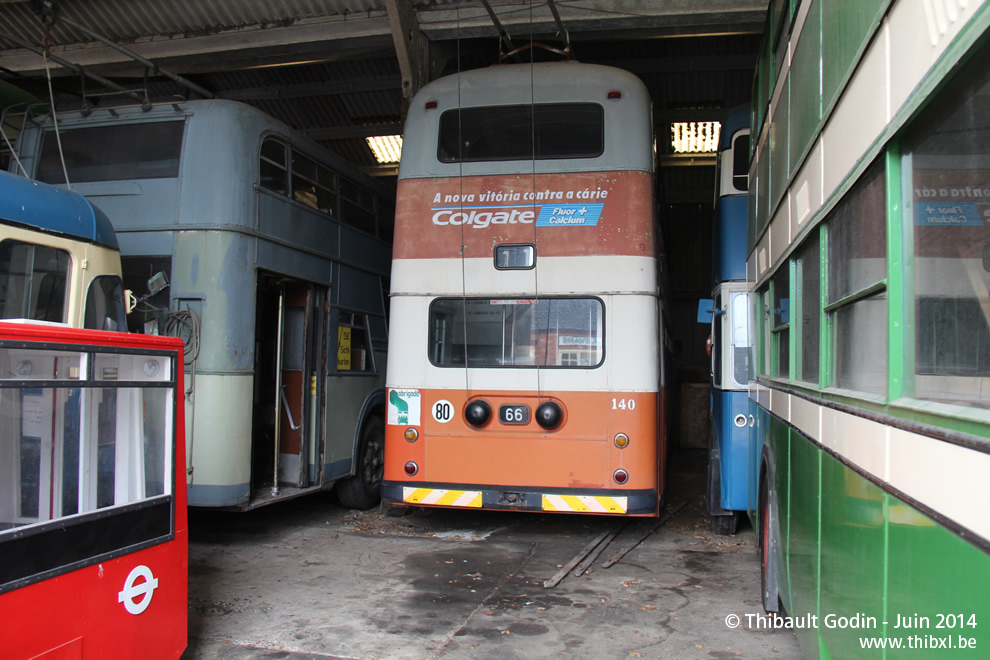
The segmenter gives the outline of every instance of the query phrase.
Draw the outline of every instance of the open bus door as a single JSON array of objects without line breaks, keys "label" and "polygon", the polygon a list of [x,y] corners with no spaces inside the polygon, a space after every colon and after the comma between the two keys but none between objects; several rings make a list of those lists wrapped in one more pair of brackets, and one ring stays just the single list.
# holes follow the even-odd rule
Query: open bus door
[{"label": "open bus door", "polygon": [[323,344],[319,339],[322,335],[324,291],[310,283],[259,273],[256,326],[255,413],[253,436],[252,506],[283,495],[319,486],[321,481],[322,447],[317,441],[316,424],[322,416],[319,408],[321,379],[319,373]]}]

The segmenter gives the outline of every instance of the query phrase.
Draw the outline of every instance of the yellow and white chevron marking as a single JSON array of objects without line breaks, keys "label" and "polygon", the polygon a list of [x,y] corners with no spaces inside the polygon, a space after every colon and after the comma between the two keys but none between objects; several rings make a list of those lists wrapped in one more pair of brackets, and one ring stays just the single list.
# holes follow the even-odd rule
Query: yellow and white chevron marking
[{"label": "yellow and white chevron marking", "polygon": [[482,493],[478,491],[471,491],[440,489],[403,487],[403,499],[404,503],[417,504],[480,508],[482,504]]},{"label": "yellow and white chevron marking", "polygon": [[592,496],[554,495],[543,494],[542,499],[542,509],[546,511],[561,512],[606,513],[627,513],[627,497]]}]

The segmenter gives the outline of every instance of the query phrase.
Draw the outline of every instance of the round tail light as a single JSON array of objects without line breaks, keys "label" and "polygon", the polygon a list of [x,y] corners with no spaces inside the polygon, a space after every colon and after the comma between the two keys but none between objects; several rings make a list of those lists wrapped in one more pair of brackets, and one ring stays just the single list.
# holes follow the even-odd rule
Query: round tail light
[{"label": "round tail light", "polygon": [[419,435],[418,430],[414,428],[410,427],[405,430],[404,435],[405,439],[410,443],[414,442],[418,439]]},{"label": "round tail light", "polygon": [[464,415],[467,422],[473,426],[480,427],[488,423],[491,417],[491,407],[485,402],[481,400],[476,400],[470,402],[465,409]]},{"label": "round tail light", "polygon": [[541,427],[548,430],[553,429],[560,425],[563,419],[563,411],[560,405],[552,401],[547,401],[542,404],[536,409],[535,416],[536,420]]},{"label": "round tail light", "polygon": [[414,462],[410,461],[405,464],[404,469],[405,473],[409,476],[413,476],[417,474],[419,470],[418,465]]},{"label": "round tail light", "polygon": [[616,483],[620,485],[626,484],[629,478],[628,474],[625,470],[619,469],[613,473],[613,478]]}]

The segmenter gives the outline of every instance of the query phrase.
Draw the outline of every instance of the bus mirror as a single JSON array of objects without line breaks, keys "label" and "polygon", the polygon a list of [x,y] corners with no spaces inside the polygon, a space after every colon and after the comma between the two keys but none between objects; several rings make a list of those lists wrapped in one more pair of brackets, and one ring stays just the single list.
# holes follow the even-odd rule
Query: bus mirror
[{"label": "bus mirror", "polygon": [[712,322],[714,310],[714,301],[711,299],[700,299],[698,307],[697,322],[708,324]]},{"label": "bus mirror", "polygon": [[148,293],[148,297],[153,297],[169,286],[169,282],[164,272],[158,272],[147,281]]}]

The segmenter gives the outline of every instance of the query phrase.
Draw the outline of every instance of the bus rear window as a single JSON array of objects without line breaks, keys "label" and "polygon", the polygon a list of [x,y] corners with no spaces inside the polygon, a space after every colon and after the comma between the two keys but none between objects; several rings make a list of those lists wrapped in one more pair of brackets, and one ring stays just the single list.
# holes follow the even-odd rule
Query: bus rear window
[{"label": "bus rear window", "polygon": [[599,157],[603,152],[604,132],[604,113],[601,105],[590,103],[549,104],[481,107],[448,110],[440,117],[438,157],[441,162],[465,162]]},{"label": "bus rear window", "polygon": [[[113,125],[61,131],[61,150],[70,182],[75,183],[102,181],[177,177],[184,125],[184,121],[168,121]],[[66,182],[55,133],[50,131],[44,134],[39,167],[36,178],[47,183],[57,184]]]},{"label": "bus rear window", "polygon": [[433,364],[442,367],[550,367],[594,368],[602,363],[604,353],[603,302],[595,298],[480,299],[436,299],[430,306],[430,358]]}]

